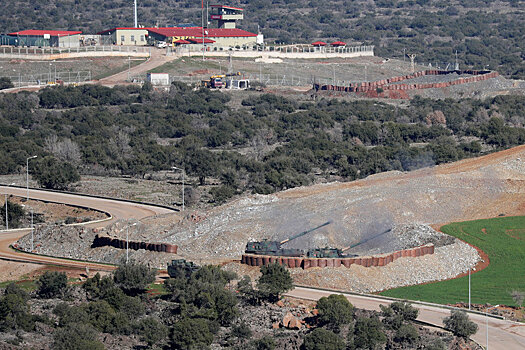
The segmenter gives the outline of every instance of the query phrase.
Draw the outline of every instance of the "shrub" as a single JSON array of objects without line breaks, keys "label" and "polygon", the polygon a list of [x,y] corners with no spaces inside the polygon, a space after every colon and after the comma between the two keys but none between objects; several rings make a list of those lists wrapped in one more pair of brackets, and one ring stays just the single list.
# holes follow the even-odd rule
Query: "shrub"
[{"label": "shrub", "polygon": [[247,339],[251,337],[252,336],[252,332],[250,327],[244,322],[241,323],[232,327],[231,335],[237,338],[243,339]]},{"label": "shrub", "polygon": [[34,163],[34,167],[31,173],[42,187],[50,189],[64,190],[68,188],[69,185],[80,180],[80,176],[76,168],[67,162],[62,162],[53,157],[48,156]]},{"label": "shrub", "polygon": [[[25,212],[24,208],[20,205],[11,201],[8,198],[7,203],[8,224],[11,229],[20,227],[20,220],[25,216]],[[5,224],[6,220],[5,221],[6,216],[5,205],[0,212],[2,223]]]},{"label": "shrub", "polygon": [[114,282],[123,290],[128,294],[134,295],[139,294],[144,292],[147,286],[155,281],[156,272],[155,269],[151,269],[144,265],[131,263],[130,264],[120,265],[114,273]]},{"label": "shrub", "polygon": [[213,340],[213,335],[209,327],[208,322],[204,319],[190,319],[186,318],[176,323],[173,328],[171,339],[173,348],[178,349],[195,350],[208,349]]},{"label": "shrub", "polygon": [[7,294],[0,299],[0,330],[15,329],[23,329],[27,331],[30,331],[34,329],[34,317],[30,314],[28,304],[22,295],[15,293],[11,294]]},{"label": "shrub", "polygon": [[279,300],[281,294],[293,289],[293,280],[288,270],[283,266],[277,263],[272,263],[274,264],[263,265],[260,270],[263,275],[258,279],[257,286],[263,297],[272,302]]},{"label": "shrub", "polygon": [[30,297],[28,292],[27,292],[14,283],[11,283],[6,286],[5,292],[4,290],[4,295],[17,295],[19,296],[25,301],[29,300]]},{"label": "shrub", "polygon": [[442,340],[438,338],[429,343],[425,348],[425,350],[446,350],[446,345]]},{"label": "shrub", "polygon": [[373,349],[378,345],[386,342],[386,337],[382,330],[382,325],[377,317],[369,318],[362,317],[357,319],[354,331],[355,336],[354,339],[354,343],[357,348],[369,349]]},{"label": "shrub", "polygon": [[397,330],[406,322],[415,320],[417,318],[419,310],[413,307],[409,303],[403,302],[395,302],[387,306],[380,305],[381,313],[383,317],[383,323],[390,329]]},{"label": "shrub", "polygon": [[341,337],[334,333],[328,330],[321,328],[317,328],[307,335],[304,340],[304,348],[307,350],[344,350],[346,347],[345,343]]},{"label": "shrub", "polygon": [[37,281],[38,288],[37,293],[40,297],[45,298],[50,298],[59,297],[63,296],[67,289],[67,277],[65,273],[61,272],[48,271],[41,275]]},{"label": "shrub", "polygon": [[445,325],[445,329],[449,330],[456,336],[464,338],[468,338],[477,332],[478,328],[477,324],[469,320],[468,316],[465,311],[452,310],[451,315],[443,320],[443,324]]},{"label": "shrub", "polygon": [[10,78],[6,77],[0,77],[0,90],[4,89],[13,88],[14,86]]},{"label": "shrub", "polygon": [[104,350],[104,345],[97,340],[97,332],[91,325],[82,323],[71,323],[64,327],[56,330],[53,334],[53,349],[60,350],[69,350],[73,349],[80,350]]},{"label": "shrub", "polygon": [[250,342],[250,349],[259,350],[274,350],[275,348],[275,342],[272,338],[268,336],[264,336],[264,337],[257,340]]},{"label": "shrub", "polygon": [[403,324],[397,330],[394,337],[395,341],[399,342],[404,343],[412,344],[417,339],[419,335],[417,330],[413,325],[409,324]]},{"label": "shrub", "polygon": [[148,317],[143,319],[138,323],[137,328],[137,332],[140,336],[141,340],[147,343],[150,347],[155,344],[162,343],[166,337],[168,333],[167,327],[154,317]]},{"label": "shrub", "polygon": [[319,320],[324,324],[328,324],[334,328],[338,329],[341,325],[350,323],[353,318],[353,305],[349,302],[347,298],[342,295],[336,295],[334,294],[327,297],[323,297],[319,300],[317,304],[317,308],[319,312]]}]

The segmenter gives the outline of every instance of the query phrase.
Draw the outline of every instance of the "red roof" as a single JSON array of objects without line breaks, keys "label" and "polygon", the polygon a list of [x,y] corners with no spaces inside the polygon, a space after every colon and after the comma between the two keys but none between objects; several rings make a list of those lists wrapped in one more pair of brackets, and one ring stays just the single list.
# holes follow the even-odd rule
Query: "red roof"
[{"label": "red roof", "polygon": [[143,28],[125,27],[117,27],[115,28],[114,28],[102,31],[103,32],[99,32],[96,34],[103,34],[114,31],[119,30],[149,30],[152,28],[148,28],[142,27]]},{"label": "red roof", "polygon": [[[191,37],[195,37],[199,36],[202,37],[203,33],[202,27],[171,27],[169,28],[147,28],[150,32],[158,34],[167,37],[181,37],[186,36]],[[255,37],[258,35],[241,29],[235,28],[209,28],[204,30],[204,35],[207,37]]]},{"label": "red roof", "polygon": [[311,44],[313,46],[325,46],[328,44],[326,43],[321,41],[317,41]]},{"label": "red roof", "polygon": [[242,8],[238,8],[230,6],[220,5],[210,5],[210,7],[217,8],[223,8],[227,9],[238,10],[243,11],[243,9]]},{"label": "red roof", "polygon": [[341,41],[337,41],[330,44],[333,46],[346,46],[346,43],[345,43]]},{"label": "red roof", "polygon": [[83,33],[80,31],[70,31],[48,30],[22,30],[24,31],[20,31],[7,34],[13,36],[21,35],[24,36],[42,36],[45,34],[47,34],[51,36],[55,36],[59,37],[72,35],[81,34]]},{"label": "red roof", "polygon": [[190,44],[190,42],[186,40],[182,39],[180,39],[173,42],[176,44]]},{"label": "red roof", "polygon": [[210,39],[204,38],[206,39],[202,39],[202,37],[200,38],[191,38],[187,40],[191,42],[191,43],[198,44],[202,44],[202,43],[206,44],[210,44],[215,43],[215,41]]}]

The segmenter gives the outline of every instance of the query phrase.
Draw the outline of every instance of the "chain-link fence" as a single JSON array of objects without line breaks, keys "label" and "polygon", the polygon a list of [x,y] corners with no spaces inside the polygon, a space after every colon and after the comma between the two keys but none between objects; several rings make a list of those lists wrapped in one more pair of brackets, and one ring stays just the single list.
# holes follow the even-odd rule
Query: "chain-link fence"
[{"label": "chain-link fence", "polygon": [[57,84],[74,84],[92,80],[91,71],[61,72],[50,71],[46,73],[32,74],[4,75],[0,72],[0,77],[6,77],[11,80],[15,87],[35,86]]}]

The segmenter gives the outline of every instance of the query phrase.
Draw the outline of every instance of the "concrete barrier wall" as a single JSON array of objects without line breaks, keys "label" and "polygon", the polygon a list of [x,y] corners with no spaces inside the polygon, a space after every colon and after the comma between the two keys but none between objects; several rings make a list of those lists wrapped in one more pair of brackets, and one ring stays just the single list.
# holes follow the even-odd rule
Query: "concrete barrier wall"
[{"label": "concrete barrier wall", "polygon": [[360,265],[365,267],[378,266],[384,266],[402,257],[418,257],[431,254],[434,254],[434,244],[430,244],[422,246],[390,253],[378,256],[359,257],[349,258],[319,258],[297,257],[275,256],[248,254],[243,254],[241,258],[241,263],[251,266],[261,266],[273,263],[278,263],[289,268],[300,268],[307,269],[317,267],[321,268],[330,267],[339,267],[343,266],[348,268],[353,264]]},{"label": "concrete barrier wall", "polygon": [[[159,252],[163,252],[175,254],[177,253],[178,247],[177,245],[168,244],[164,243],[150,243],[133,241],[129,241],[129,249],[136,250],[143,249],[151,251]],[[97,234],[94,239],[92,247],[112,246],[112,247],[120,249],[126,249],[126,240],[119,239]]]},{"label": "concrete barrier wall", "polygon": [[[482,71],[472,70],[452,71],[426,70],[409,75],[394,77],[373,82],[350,83],[348,86],[339,86],[314,84],[314,89],[319,90],[351,92],[368,92],[375,91],[380,88],[387,91],[398,90],[412,90],[434,88],[443,88],[462,84],[487,80],[499,76],[499,73],[495,71]],[[421,84],[393,84],[403,81],[417,78],[422,76],[431,75],[444,75],[451,74],[453,73],[474,75],[471,77],[461,78],[448,82]]]}]

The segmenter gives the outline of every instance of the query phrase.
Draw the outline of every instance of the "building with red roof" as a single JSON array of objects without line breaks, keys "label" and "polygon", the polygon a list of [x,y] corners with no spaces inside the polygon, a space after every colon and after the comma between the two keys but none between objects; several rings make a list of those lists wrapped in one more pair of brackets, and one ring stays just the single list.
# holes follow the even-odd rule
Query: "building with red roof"
[{"label": "building with red roof", "polygon": [[205,41],[205,44],[213,44],[214,47],[221,49],[227,49],[237,47],[246,47],[256,45],[258,35],[238,28],[212,28],[192,27],[169,27],[167,28],[148,28],[149,36],[150,40],[155,41],[164,41],[169,43],[178,44],[177,41],[182,40],[199,39],[194,44],[202,43],[202,38],[209,39],[210,42]]},{"label": "building with red roof", "polygon": [[82,32],[80,31],[43,30],[25,30],[7,34],[10,36],[17,37],[16,42],[18,46],[28,46],[51,47],[76,47],[80,46],[81,36]]},{"label": "building with red roof", "polygon": [[331,42],[331,46],[336,47],[346,46],[346,43],[341,41],[337,41],[332,43]]}]

